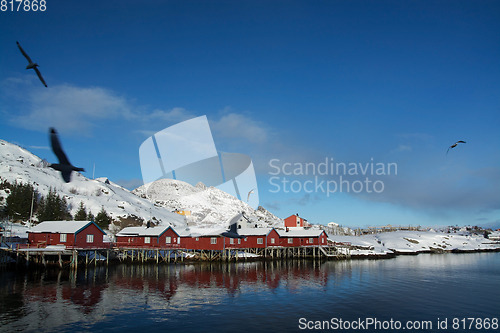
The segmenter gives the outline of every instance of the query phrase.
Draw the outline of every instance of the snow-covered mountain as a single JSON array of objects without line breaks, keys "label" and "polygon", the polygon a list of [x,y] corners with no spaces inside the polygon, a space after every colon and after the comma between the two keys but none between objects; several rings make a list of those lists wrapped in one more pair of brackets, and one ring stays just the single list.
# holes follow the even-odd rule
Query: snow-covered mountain
[{"label": "snow-covered mountain", "polygon": [[[70,183],[65,183],[59,172],[49,167],[47,162],[23,148],[0,139],[0,182],[7,181],[12,184],[16,182],[33,184],[40,194],[47,195],[51,187],[61,196],[66,197],[72,216],[76,213],[81,201],[95,216],[103,207],[115,222],[116,226],[113,231],[117,231],[128,225],[136,225],[151,218],[159,224],[170,225],[177,227],[185,226],[187,222],[199,226],[227,226],[227,221],[236,214],[242,211],[255,223],[264,226],[283,226],[283,221],[261,207],[256,210],[233,196],[213,187],[207,188],[201,183],[194,187],[187,183],[179,181],[165,179],[141,186],[132,192],[110,181],[106,178],[89,179],[73,171]],[[172,212],[176,210],[190,210],[193,214],[188,218]],[[0,190],[0,205],[5,204],[5,199],[8,195],[5,190]]]},{"label": "snow-covered mountain", "polygon": [[[16,182],[33,184],[40,194],[46,196],[51,188],[66,199],[73,216],[78,209],[80,202],[84,202],[87,212],[91,211],[96,216],[103,206],[106,211],[113,219],[119,229],[131,224],[137,224],[149,220],[151,216],[160,224],[176,226],[185,226],[185,218],[162,207],[158,207],[149,201],[136,196],[126,189],[103,178],[91,180],[73,171],[70,183],[65,183],[58,171],[48,167],[48,163],[26,150],[16,145],[0,140],[0,182],[6,180],[12,184]],[[8,195],[5,190],[0,190],[1,205],[5,204],[5,199]]]},{"label": "snow-covered mountain", "polygon": [[241,212],[245,212],[245,214],[251,221],[259,226],[265,227],[270,226],[282,228],[284,221],[261,207],[256,210],[244,202],[229,194],[221,190],[214,187],[207,187],[202,183],[193,186],[185,182],[171,179],[163,179],[141,186],[131,192],[142,198],[150,200],[156,204],[167,208],[173,211],[176,210],[182,211],[186,210],[192,212],[187,222],[191,222],[199,226],[225,226],[228,219]]}]

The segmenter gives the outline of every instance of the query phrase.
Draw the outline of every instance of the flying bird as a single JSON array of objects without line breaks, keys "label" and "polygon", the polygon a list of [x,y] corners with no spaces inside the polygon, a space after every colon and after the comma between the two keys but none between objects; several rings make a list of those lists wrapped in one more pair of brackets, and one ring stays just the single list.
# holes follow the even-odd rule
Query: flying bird
[{"label": "flying bird", "polygon": [[464,141],[460,141],[462,140],[458,141],[452,145],[448,148],[447,153],[448,155],[449,150],[454,148],[457,147],[458,144],[461,143],[467,143]]},{"label": "flying bird", "polygon": [[56,130],[54,128],[50,128],[50,140],[52,149],[59,161],[59,164],[51,164],[48,166],[61,172],[61,174],[66,183],[70,182],[71,176],[71,171],[86,171],[82,168],[78,168],[72,165],[69,161],[66,155],[62,149]]},{"label": "flying bird", "polygon": [[46,88],[47,86],[47,85],[45,81],[37,67],[40,66],[36,63],[33,63],[33,62],[29,56],[26,53],[18,42],[16,41],[17,44],[21,52],[25,57],[28,61],[29,63],[26,69],[34,69],[42,83],[43,83]]},{"label": "flying bird", "polygon": [[252,189],[252,190],[248,192],[247,201],[248,203],[251,194],[254,193],[254,189]]}]

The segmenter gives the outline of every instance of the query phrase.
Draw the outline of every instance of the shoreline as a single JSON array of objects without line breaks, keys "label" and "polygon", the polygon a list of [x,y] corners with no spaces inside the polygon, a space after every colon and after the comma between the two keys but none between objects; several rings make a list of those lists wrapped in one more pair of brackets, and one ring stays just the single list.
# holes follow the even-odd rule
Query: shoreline
[{"label": "shoreline", "polygon": [[420,254],[456,254],[479,253],[483,253],[500,252],[500,246],[499,248],[487,249],[463,250],[459,249],[445,250],[439,249],[425,250],[413,252],[405,252],[394,250],[393,252],[383,253],[354,254],[351,254],[351,259],[370,259],[374,260],[381,259],[390,259],[394,258],[398,256],[416,256]]},{"label": "shoreline", "polygon": [[[182,261],[172,262],[162,262],[158,263],[151,260],[147,260],[142,262],[129,260],[120,260],[116,258],[110,259],[108,264],[98,261],[98,264],[81,265],[82,268],[91,267],[95,268],[100,267],[113,266],[121,264],[134,265],[140,264],[155,265],[159,266],[166,264],[171,264],[178,265],[198,263],[240,263],[260,261],[302,260],[314,261],[318,260],[323,261],[366,260],[383,260],[392,259],[401,256],[416,256],[420,254],[435,254],[439,255],[446,254],[490,253],[500,253],[500,243],[494,243],[499,247],[487,249],[476,249],[468,250],[454,249],[448,250],[436,249],[416,251],[402,251],[392,250],[386,253],[377,253],[351,254],[350,258],[342,259],[314,258],[307,257],[305,258],[272,258],[259,256],[243,257],[239,260],[221,261],[223,260],[207,260],[191,257],[185,257]],[[14,261],[2,265],[2,271],[15,270],[27,271],[45,269],[73,270],[67,262],[61,267],[55,263],[48,263],[44,265],[40,263],[32,263],[28,266],[24,265],[19,265]]]}]

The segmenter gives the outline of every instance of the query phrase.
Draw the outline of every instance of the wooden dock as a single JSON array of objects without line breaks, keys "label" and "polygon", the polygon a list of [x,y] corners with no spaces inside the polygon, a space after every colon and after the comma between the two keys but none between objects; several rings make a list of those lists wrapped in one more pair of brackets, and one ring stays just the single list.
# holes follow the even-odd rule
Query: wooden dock
[{"label": "wooden dock", "polygon": [[111,262],[150,263],[160,264],[165,263],[178,263],[186,261],[235,261],[295,259],[320,259],[335,260],[350,259],[349,245],[342,244],[325,246],[276,247],[254,248],[235,248],[220,250],[198,250],[175,248],[158,249],[125,247],[106,249],[85,249],[67,248],[63,246],[49,246],[41,248],[25,248],[0,250],[1,258],[11,258],[15,260],[16,265],[52,266],[78,268],[78,266],[101,265],[107,265]]}]

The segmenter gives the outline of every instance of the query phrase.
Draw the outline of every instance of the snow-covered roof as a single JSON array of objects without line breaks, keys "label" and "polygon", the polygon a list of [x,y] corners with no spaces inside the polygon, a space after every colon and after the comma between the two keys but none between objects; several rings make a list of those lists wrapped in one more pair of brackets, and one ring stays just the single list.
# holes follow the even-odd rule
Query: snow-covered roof
[{"label": "snow-covered roof", "polygon": [[[56,233],[75,234],[84,229],[91,224],[96,224],[91,221],[44,221],[28,230],[29,233]],[[101,228],[96,225],[100,231],[104,233]]]},{"label": "snow-covered roof", "polygon": [[227,229],[225,228],[206,228],[192,227],[188,227],[186,228],[179,228],[175,230],[179,236],[184,237],[208,237],[213,236],[213,237],[222,235],[220,234],[227,231]]},{"label": "snow-covered roof", "polygon": [[269,234],[274,228],[240,228],[242,229],[237,229],[237,233],[240,235],[245,236],[265,236]]},{"label": "snow-covered roof", "polygon": [[116,234],[116,236],[150,236],[157,237],[161,235],[167,230],[171,227],[167,226],[157,226],[148,228],[143,226],[139,227],[126,227]]},{"label": "snow-covered roof", "polygon": [[283,230],[277,230],[278,233],[280,237],[318,237],[325,231],[318,229],[289,229],[289,231]]}]

